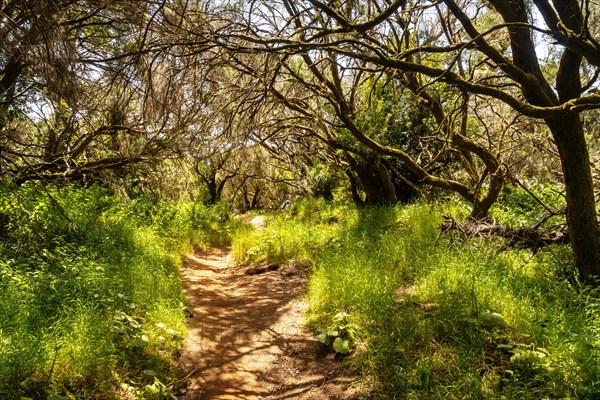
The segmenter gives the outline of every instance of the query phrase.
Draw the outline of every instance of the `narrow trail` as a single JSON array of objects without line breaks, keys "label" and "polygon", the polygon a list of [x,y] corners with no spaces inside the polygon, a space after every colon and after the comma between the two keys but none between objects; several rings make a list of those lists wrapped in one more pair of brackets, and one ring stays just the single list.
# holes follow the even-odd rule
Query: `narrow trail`
[{"label": "narrow trail", "polygon": [[[190,309],[193,315],[189,321],[187,341],[177,365],[180,377],[187,377],[187,385],[178,396],[179,400],[214,399],[224,400],[285,399],[352,399],[354,394],[349,388],[355,379],[342,366],[340,361],[311,336],[304,326],[304,315],[307,305],[302,296],[306,281],[306,270],[300,266],[289,266],[255,275],[250,275],[232,265],[230,248],[212,249],[189,256],[182,271],[184,285],[190,301]],[[265,222],[255,217],[253,224],[259,227]]]}]

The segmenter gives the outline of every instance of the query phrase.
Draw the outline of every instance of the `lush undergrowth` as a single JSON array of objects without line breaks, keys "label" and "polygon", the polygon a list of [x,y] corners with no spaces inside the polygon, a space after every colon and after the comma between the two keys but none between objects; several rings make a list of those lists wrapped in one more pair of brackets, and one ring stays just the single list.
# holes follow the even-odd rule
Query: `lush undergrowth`
[{"label": "lush undergrowth", "polygon": [[169,387],[176,384],[170,361],[179,348],[185,328],[186,312],[178,268],[183,250],[197,244],[227,241],[227,232],[221,228],[228,217],[227,208],[220,207],[207,208],[194,203],[163,203],[143,197],[124,204],[104,188],[48,188],[33,185],[26,187],[0,190],[0,399],[55,399],[168,398]]},{"label": "lush undergrowth", "polygon": [[[424,204],[403,207],[358,209],[348,205],[335,205],[312,199],[304,199],[288,213],[274,216],[266,230],[239,232],[233,241],[237,260],[280,262],[291,258],[310,260],[313,266],[307,294],[310,304],[308,317],[320,340],[331,343],[338,338],[337,351],[345,352],[344,341],[353,348],[348,361],[364,376],[363,387],[369,398],[393,399],[600,399],[600,316],[598,287],[574,287],[565,277],[571,276],[568,247],[549,247],[535,254],[527,250],[509,249],[498,239],[476,239],[465,241],[450,234],[440,235],[441,213]],[[523,213],[503,207],[497,215],[522,217]],[[453,214],[460,213],[455,205]]]}]

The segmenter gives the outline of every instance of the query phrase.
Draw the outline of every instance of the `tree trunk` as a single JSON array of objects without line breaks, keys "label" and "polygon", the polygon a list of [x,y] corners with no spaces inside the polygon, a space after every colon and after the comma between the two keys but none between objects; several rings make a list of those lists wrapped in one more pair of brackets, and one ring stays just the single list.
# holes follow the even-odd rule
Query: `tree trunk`
[{"label": "tree trunk", "polygon": [[376,178],[380,183],[380,191],[384,204],[393,204],[397,203],[397,196],[396,191],[389,172],[385,165],[377,160],[372,166]]},{"label": "tree trunk", "polygon": [[262,191],[260,187],[256,187],[255,191],[250,201],[249,209],[251,210],[258,209],[259,203],[259,198],[260,194]]},{"label": "tree trunk", "polygon": [[[567,208],[567,222],[576,264],[582,280],[587,281],[594,275],[600,276],[600,231],[598,226],[589,155],[580,116],[575,114],[545,119],[556,143],[560,156],[566,190]],[[561,56],[559,68],[556,74],[556,94],[544,76],[539,65],[530,29],[522,25],[515,24],[509,29],[514,64],[521,70],[530,74],[536,79],[528,79],[517,70],[507,71],[516,81],[520,82],[523,95],[531,104],[543,107],[554,106],[580,97],[582,92],[581,73],[582,56],[572,49],[566,47]],[[560,22],[574,34],[583,33],[584,21],[579,2],[575,0],[556,0],[552,2],[560,18]],[[489,0],[502,16],[506,23],[529,23],[528,9],[524,0],[513,0],[509,1]]]},{"label": "tree trunk", "polygon": [[218,191],[218,186],[216,181],[216,177],[212,174],[208,180],[207,178],[207,187],[209,191],[209,198],[208,203],[209,205],[213,205],[219,202],[220,198],[220,194]]},{"label": "tree trunk", "polygon": [[368,160],[364,160],[351,166],[356,173],[366,193],[366,197],[365,204],[370,204],[391,205],[397,203],[397,198],[394,186],[392,182],[388,171],[382,163],[374,163]]},{"label": "tree trunk", "polygon": [[419,178],[401,163],[394,164],[395,159],[387,159],[382,160],[390,174],[394,188],[398,203],[403,204],[407,204],[414,199],[421,195],[421,192],[413,182],[418,182]]},{"label": "tree trunk", "polygon": [[566,189],[567,211],[567,219],[570,237],[575,257],[575,261],[582,280],[589,280],[593,275],[600,276],[600,231],[598,225],[592,178],[588,152],[581,120],[577,114],[546,120],[556,142],[560,156]]},{"label": "tree trunk", "polygon": [[473,203],[473,206],[470,218],[474,220],[484,220],[488,219],[489,210],[496,201],[504,185],[504,177],[498,166],[496,170],[491,174],[489,186],[486,193],[482,195],[477,194]]},{"label": "tree trunk", "polygon": [[361,206],[365,205],[359,194],[355,177],[351,169],[344,169],[344,171],[347,176],[349,180],[350,184],[351,195],[354,202],[357,206]]}]

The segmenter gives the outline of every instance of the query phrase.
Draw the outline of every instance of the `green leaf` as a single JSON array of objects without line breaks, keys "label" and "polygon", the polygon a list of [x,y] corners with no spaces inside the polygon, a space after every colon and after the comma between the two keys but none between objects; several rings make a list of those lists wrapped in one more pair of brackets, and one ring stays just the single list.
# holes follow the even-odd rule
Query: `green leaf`
[{"label": "green leaf", "polygon": [[147,370],[143,370],[143,374],[149,376],[155,376],[156,374],[153,370],[145,369]]},{"label": "green leaf", "polygon": [[331,337],[338,337],[339,335],[339,331],[333,328],[328,328],[326,332],[327,335]]},{"label": "green leaf", "polygon": [[145,390],[150,394],[160,394],[160,388],[154,385],[154,384],[152,385],[146,385]]},{"label": "green leaf", "polygon": [[344,340],[338,337],[334,340],[333,345],[333,349],[337,352],[342,354],[346,354],[350,352],[350,344],[349,340]]},{"label": "green leaf", "polygon": [[320,342],[326,345],[328,345],[329,344],[331,339],[330,338],[325,331],[316,335],[316,339]]}]

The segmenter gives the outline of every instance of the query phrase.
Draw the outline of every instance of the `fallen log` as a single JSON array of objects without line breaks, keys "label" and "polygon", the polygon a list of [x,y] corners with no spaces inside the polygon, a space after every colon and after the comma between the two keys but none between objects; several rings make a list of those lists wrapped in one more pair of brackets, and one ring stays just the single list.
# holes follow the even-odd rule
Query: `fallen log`
[{"label": "fallen log", "polygon": [[550,244],[564,244],[569,243],[569,236],[566,230],[566,224],[559,225],[554,229],[542,228],[538,225],[514,228],[485,221],[481,221],[471,220],[464,223],[460,222],[450,215],[443,214],[444,221],[441,225],[441,232],[457,231],[463,238],[486,237],[498,236],[507,239],[507,246],[512,247],[527,248],[536,251]]}]

